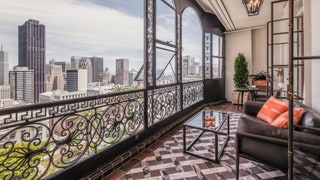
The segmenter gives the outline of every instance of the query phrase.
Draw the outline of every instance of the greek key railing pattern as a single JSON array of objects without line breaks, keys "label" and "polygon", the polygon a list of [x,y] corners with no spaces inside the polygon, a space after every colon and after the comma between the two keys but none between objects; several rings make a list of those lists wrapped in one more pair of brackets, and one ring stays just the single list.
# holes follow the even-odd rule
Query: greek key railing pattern
[{"label": "greek key railing pattern", "polygon": [[[59,103],[53,103],[50,107],[33,106],[25,108],[17,108],[14,112],[8,111],[1,111],[0,122],[0,179],[40,179],[60,169],[63,169],[71,166],[106,147],[110,146],[122,140],[126,137],[134,135],[138,132],[143,130],[144,124],[144,95],[143,91],[138,91],[125,94],[112,95],[96,99],[63,101]],[[45,106],[49,106],[51,104],[45,104]]]},{"label": "greek key railing pattern", "polygon": [[212,42],[211,34],[212,33],[204,33],[204,79],[211,79],[211,53],[212,47],[211,40]]},{"label": "greek key railing pattern", "polygon": [[180,102],[178,99],[180,96],[180,86],[178,85],[175,85],[171,86],[157,89],[151,90],[148,91],[148,103],[149,101],[148,110],[149,117],[148,121],[149,123],[148,125],[150,126],[176,113],[180,106]]},{"label": "greek key railing pattern", "polygon": [[184,109],[194,104],[203,100],[203,81],[199,81],[201,82],[195,82],[191,83],[183,84],[183,107]]}]

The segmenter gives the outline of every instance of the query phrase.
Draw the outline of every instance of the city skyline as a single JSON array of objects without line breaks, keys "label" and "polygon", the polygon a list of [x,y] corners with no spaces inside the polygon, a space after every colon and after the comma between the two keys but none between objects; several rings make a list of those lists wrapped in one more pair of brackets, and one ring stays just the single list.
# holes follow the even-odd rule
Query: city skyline
[{"label": "city skyline", "polygon": [[[92,1],[78,0],[74,1],[68,0],[58,0],[53,2],[49,1],[31,0],[27,4],[20,0],[13,0],[11,1],[1,1],[0,5],[3,9],[0,13],[0,42],[9,54],[10,71],[16,65],[18,65],[18,26],[29,19],[35,19],[46,25],[46,56],[47,64],[52,58],[61,61],[69,61],[70,57],[74,55],[92,57],[92,56],[103,57],[104,62],[111,72],[115,74],[115,66],[114,59],[124,58],[131,59],[131,67],[138,69],[143,65],[143,11],[133,10],[129,11],[127,6],[122,6],[126,10],[123,10],[119,4],[128,2],[121,0],[116,3],[112,3],[113,1]],[[138,0],[130,1],[131,7],[139,7],[143,8],[143,1]],[[130,28],[130,33],[124,33]],[[43,9],[46,9],[47,13],[43,13]],[[119,22],[123,22],[119,27]],[[58,7],[59,11],[55,11]],[[82,12],[86,12],[84,16]]]},{"label": "city skyline", "polygon": [[[0,1],[0,5],[2,9],[0,12],[0,42],[9,55],[10,70],[16,65],[18,65],[18,30],[17,26],[30,19],[35,19],[46,25],[46,64],[52,59],[69,62],[70,56],[101,57],[104,59],[104,66],[109,68],[110,73],[115,74],[115,64],[114,60],[122,58],[130,59],[130,67],[139,70],[143,64],[143,50],[144,46],[143,41],[144,27],[143,0],[103,0],[58,0],[52,1],[28,0],[27,4],[22,0],[11,0],[9,1]],[[191,16],[193,19],[189,18],[193,11],[185,11],[183,18],[183,33],[188,36],[184,36],[183,55],[192,55],[201,61],[201,37],[201,32],[196,32],[188,27],[193,27],[196,16]],[[174,32],[170,31],[168,26],[169,15],[159,17],[159,23],[156,28],[164,35],[171,37]],[[200,43],[194,43],[194,33],[200,34],[197,37]],[[46,12],[42,12],[45,8]],[[194,54],[195,52],[200,54]]]}]

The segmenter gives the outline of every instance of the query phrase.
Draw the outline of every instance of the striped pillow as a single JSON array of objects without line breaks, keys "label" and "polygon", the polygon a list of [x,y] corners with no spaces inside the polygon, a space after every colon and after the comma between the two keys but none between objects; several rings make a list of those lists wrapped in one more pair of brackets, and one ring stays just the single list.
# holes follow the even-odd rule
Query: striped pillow
[{"label": "striped pillow", "polygon": [[[282,128],[288,128],[288,126],[289,112],[287,111],[285,112],[276,118],[271,124],[271,125],[276,126]],[[295,125],[298,123],[302,116],[304,112],[304,109],[302,108],[296,108],[295,110],[294,108],[293,116],[294,114],[293,119],[294,122],[292,123]]]},{"label": "striped pillow", "polygon": [[260,110],[257,115],[257,118],[262,120],[270,124],[280,115],[285,112],[288,111],[288,103],[284,101],[278,99],[273,96],[271,96],[265,103]]}]

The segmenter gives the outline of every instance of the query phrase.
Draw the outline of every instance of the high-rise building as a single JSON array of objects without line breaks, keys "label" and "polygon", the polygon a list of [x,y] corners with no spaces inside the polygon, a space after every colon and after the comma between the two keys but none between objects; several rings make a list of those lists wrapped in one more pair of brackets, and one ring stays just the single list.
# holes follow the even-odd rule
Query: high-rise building
[{"label": "high-rise building", "polygon": [[101,79],[100,82],[101,80],[103,84],[108,85],[110,81],[109,82],[109,78],[110,74],[108,69],[107,66],[104,70],[102,75],[100,79]]},{"label": "high-rise building", "polygon": [[88,84],[87,79],[87,70],[83,69],[78,69],[74,70],[67,70],[67,86],[66,90],[70,92],[79,91],[77,90],[87,89]]},{"label": "high-rise building", "polygon": [[92,82],[102,82],[102,79],[100,78],[103,73],[103,58],[101,57],[91,57],[90,60],[91,60],[92,68]]},{"label": "high-rise building", "polygon": [[115,84],[121,84],[119,85],[129,86],[129,60],[127,59],[116,59],[116,69]]},{"label": "high-rise building", "polygon": [[64,90],[64,86],[65,82],[62,70],[62,66],[61,65],[49,64],[49,74],[46,74],[46,91],[63,90]]},{"label": "high-rise building", "polygon": [[183,77],[190,76],[194,76],[195,74],[196,67],[195,66],[195,58],[190,56],[185,56],[183,57],[182,66],[182,75]]},{"label": "high-rise building", "polygon": [[86,69],[87,71],[87,77],[86,75],[88,83],[93,82],[93,70],[92,63],[91,59],[87,58],[88,57],[72,56],[71,59],[71,68],[72,70],[81,69]]},{"label": "high-rise building", "polygon": [[10,86],[8,85],[6,86],[0,86],[0,99],[10,99]]},{"label": "high-rise building", "polygon": [[139,84],[137,83],[139,82],[135,81],[135,77],[136,77],[138,72],[136,70],[132,69],[129,73],[129,86],[136,86]]},{"label": "high-rise building", "polygon": [[1,44],[0,55],[0,85],[8,86],[9,84],[8,78],[9,68],[8,57],[8,53],[4,51],[3,52],[3,47]]},{"label": "high-rise building", "polygon": [[46,56],[45,25],[39,23],[39,21],[30,19],[22,25],[18,27],[18,36],[19,58],[19,66],[24,67],[28,67],[29,70],[33,70],[34,76],[34,82],[33,86],[34,92],[34,102],[38,102],[40,93],[44,92],[45,88],[45,66]]},{"label": "high-rise building", "polygon": [[23,101],[27,103],[32,103],[34,100],[34,72],[33,70],[29,70],[28,67],[20,67],[16,66],[15,68],[14,66],[14,70],[9,72],[10,92],[11,99],[17,100],[19,101]]}]

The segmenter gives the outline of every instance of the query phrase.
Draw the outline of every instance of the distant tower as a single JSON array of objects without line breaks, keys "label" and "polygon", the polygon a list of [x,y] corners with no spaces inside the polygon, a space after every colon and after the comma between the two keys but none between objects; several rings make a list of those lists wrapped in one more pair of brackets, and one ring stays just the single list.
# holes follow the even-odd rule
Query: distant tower
[{"label": "distant tower", "polygon": [[116,71],[115,80],[115,84],[121,84],[119,85],[129,86],[129,60],[127,59],[116,59]]},{"label": "distant tower", "polygon": [[87,77],[87,70],[83,69],[78,69],[76,70],[67,70],[67,76],[66,74],[67,80],[67,86],[66,90],[70,92],[78,91],[79,90],[86,89],[88,84]]},{"label": "distant tower", "polygon": [[136,77],[138,72],[136,70],[132,69],[129,73],[129,85],[132,86],[137,86],[138,84],[137,80],[136,82],[135,79]]},{"label": "distant tower", "polygon": [[92,68],[92,82],[102,82],[100,78],[100,77],[103,73],[103,58],[101,57],[91,57],[90,60],[91,60]]},{"label": "distant tower", "polygon": [[182,75],[183,77],[190,76],[194,76],[196,73],[195,58],[190,56],[185,56],[183,57],[182,68],[183,68],[182,71]]},{"label": "distant tower", "polygon": [[18,35],[19,57],[19,66],[28,67],[29,70],[33,70],[34,74],[34,102],[38,102],[40,93],[44,92],[45,88],[45,64],[46,60],[45,31],[45,26],[39,23],[39,21],[30,19],[22,25],[18,27]]},{"label": "distant tower", "polygon": [[33,93],[34,83],[34,71],[32,70],[28,70],[28,68],[26,67],[20,67],[16,66],[15,68],[14,66],[14,70],[9,72],[10,90],[10,95],[12,99],[29,103],[32,103],[34,100],[34,96],[33,98],[34,92]]},{"label": "distant tower", "polygon": [[9,84],[8,77],[9,71],[8,54],[7,52],[3,51],[3,47],[1,44],[0,55],[0,87],[1,85],[8,86]]}]

